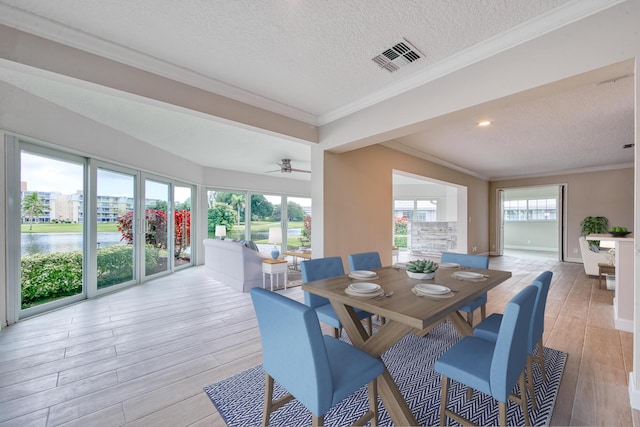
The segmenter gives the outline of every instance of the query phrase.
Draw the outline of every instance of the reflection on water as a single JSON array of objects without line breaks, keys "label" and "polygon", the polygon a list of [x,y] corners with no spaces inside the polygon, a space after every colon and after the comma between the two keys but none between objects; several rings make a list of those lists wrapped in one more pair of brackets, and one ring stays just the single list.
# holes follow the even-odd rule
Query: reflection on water
[{"label": "reflection on water", "polygon": [[[21,256],[42,253],[81,251],[83,243],[83,233],[21,233]],[[114,245],[121,244],[122,233],[118,232],[101,232],[97,236],[98,247],[106,247]]]},{"label": "reflection on water", "polygon": [[[250,234],[252,241],[268,241],[269,235],[268,229],[267,231],[252,231]],[[228,239],[239,240],[244,240],[244,230],[237,230],[239,231],[231,230],[227,236]],[[292,228],[287,230],[289,237],[301,236],[302,230],[301,228]]]}]

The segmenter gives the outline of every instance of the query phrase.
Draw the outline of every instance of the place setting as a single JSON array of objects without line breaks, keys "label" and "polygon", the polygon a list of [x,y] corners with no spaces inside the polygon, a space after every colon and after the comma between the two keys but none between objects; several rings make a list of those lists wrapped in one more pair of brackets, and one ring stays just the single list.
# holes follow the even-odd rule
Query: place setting
[{"label": "place setting", "polygon": [[378,278],[378,274],[374,271],[364,270],[354,270],[349,273],[348,276],[353,279],[358,280],[369,280]]},{"label": "place setting", "polygon": [[443,299],[450,298],[454,296],[454,292],[449,288],[445,286],[435,284],[419,283],[412,288],[412,292],[416,295],[422,297],[426,297],[434,299]]},{"label": "place setting", "polygon": [[374,298],[381,297],[386,295],[383,290],[381,286],[375,283],[365,282],[355,282],[348,285],[344,292],[351,296],[369,298]]},{"label": "place setting", "polygon": [[438,264],[440,268],[453,269],[460,268],[460,264],[459,263],[451,262],[442,262]]},{"label": "place setting", "polygon": [[485,274],[478,273],[469,271],[455,271],[452,275],[455,279],[475,282],[486,281],[489,276]]}]

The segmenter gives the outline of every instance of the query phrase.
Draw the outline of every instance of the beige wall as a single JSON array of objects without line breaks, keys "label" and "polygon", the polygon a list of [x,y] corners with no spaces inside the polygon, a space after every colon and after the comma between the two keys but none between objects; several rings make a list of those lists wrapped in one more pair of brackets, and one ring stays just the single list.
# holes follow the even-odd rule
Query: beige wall
[{"label": "beige wall", "polygon": [[604,216],[608,218],[610,225],[626,226],[632,231],[634,222],[634,168],[625,168],[603,171],[546,177],[508,180],[492,182],[490,186],[489,209],[490,237],[491,248],[496,244],[497,234],[496,228],[497,220],[497,189],[525,187],[541,185],[566,184],[566,234],[567,238],[566,259],[580,261],[578,239],[581,233],[580,222],[587,216]]},{"label": "beige wall", "polygon": [[468,252],[475,246],[477,253],[487,253],[489,246],[488,212],[489,188],[488,182],[379,145],[340,154],[324,153],[324,256],[342,256],[346,269],[348,254],[367,251],[376,251],[380,253],[383,265],[391,265],[392,226],[393,208],[392,202],[393,192],[392,178],[394,169],[468,187],[468,213],[470,220],[468,232]]}]

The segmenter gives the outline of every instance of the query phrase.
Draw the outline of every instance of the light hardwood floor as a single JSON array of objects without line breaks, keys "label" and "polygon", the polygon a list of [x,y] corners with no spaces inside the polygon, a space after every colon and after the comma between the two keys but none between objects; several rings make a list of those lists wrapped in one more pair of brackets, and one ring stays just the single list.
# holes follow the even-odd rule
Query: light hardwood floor
[{"label": "light hardwood floor", "polygon": [[[204,391],[203,387],[261,362],[259,334],[249,295],[236,292],[206,275],[203,267],[195,267],[141,285],[20,322],[0,331],[0,426],[120,426],[196,426],[225,425]],[[612,292],[598,289],[597,279],[585,275],[581,264],[559,263],[542,256],[528,255],[507,256],[491,258],[491,268],[513,271],[513,277],[489,293],[488,312],[501,311],[508,300],[544,270],[554,271],[545,317],[545,345],[569,354],[551,425],[606,425],[629,426],[637,415],[630,408],[627,390],[628,373],[632,368],[632,334],[618,331],[613,328]],[[295,287],[282,292],[294,299],[302,300],[301,288]]]}]

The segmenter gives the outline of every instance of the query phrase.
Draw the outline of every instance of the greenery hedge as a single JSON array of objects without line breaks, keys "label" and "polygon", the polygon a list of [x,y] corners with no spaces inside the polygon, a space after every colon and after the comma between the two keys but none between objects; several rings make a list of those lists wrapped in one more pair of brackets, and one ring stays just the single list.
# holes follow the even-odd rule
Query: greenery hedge
[{"label": "greenery hedge", "polygon": [[[21,258],[21,276],[22,308],[26,308],[63,297],[79,294],[82,290],[82,251],[60,252],[46,254],[26,255]],[[97,272],[98,288],[101,288],[133,279],[133,247],[129,245],[116,245],[98,249],[97,256],[98,271]],[[146,244],[145,251],[152,251],[150,256],[145,256],[145,268],[147,272],[154,270],[158,264],[158,250],[152,246]]]}]

